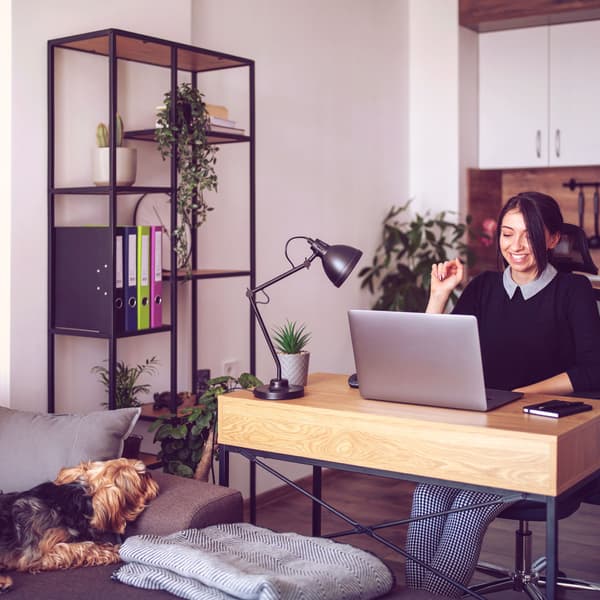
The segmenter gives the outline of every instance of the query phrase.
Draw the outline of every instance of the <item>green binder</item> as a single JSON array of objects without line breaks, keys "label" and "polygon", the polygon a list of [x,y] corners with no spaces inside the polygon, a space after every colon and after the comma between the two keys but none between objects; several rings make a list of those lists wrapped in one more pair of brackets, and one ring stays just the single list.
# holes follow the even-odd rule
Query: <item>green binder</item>
[{"label": "green binder", "polygon": [[138,330],[150,328],[150,226],[137,226],[137,303],[138,311],[137,316]]}]

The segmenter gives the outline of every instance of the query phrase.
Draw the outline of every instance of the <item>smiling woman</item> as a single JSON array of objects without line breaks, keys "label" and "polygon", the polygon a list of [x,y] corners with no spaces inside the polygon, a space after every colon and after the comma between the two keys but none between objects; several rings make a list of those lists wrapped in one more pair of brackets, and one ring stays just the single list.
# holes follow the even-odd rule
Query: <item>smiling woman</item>
[{"label": "smiling woman", "polygon": [[[563,220],[559,206],[552,197],[538,192],[524,192],[512,197],[499,213],[496,246],[505,266],[504,272],[485,271],[473,279],[465,289],[453,309],[453,313],[474,315],[477,319],[486,387],[534,393],[563,394],[600,389],[600,317],[590,282],[585,276],[559,272],[549,261],[550,254],[559,241]],[[412,517],[488,502],[487,506],[434,519],[416,521],[410,524],[407,539],[407,549],[413,556],[466,586],[472,576],[487,526],[507,505],[495,504],[497,496],[444,487],[421,484],[415,489]],[[451,293],[463,278],[464,270],[459,260],[452,260],[432,266],[431,291],[427,312],[443,313]],[[407,582],[412,587],[421,587],[430,592],[450,596],[460,594],[459,590],[414,562],[407,561]]]}]

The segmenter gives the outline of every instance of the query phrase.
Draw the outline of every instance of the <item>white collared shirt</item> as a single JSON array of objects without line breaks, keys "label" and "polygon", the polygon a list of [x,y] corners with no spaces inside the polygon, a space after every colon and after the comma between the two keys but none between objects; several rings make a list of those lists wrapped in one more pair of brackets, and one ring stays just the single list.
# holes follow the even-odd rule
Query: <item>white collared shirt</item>
[{"label": "white collared shirt", "polygon": [[508,296],[512,299],[518,287],[520,287],[524,300],[528,300],[542,290],[554,279],[557,274],[556,268],[552,265],[548,263],[545,269],[537,278],[532,281],[520,286],[514,282],[511,276],[511,271],[509,266],[507,266],[503,273],[503,286]]}]

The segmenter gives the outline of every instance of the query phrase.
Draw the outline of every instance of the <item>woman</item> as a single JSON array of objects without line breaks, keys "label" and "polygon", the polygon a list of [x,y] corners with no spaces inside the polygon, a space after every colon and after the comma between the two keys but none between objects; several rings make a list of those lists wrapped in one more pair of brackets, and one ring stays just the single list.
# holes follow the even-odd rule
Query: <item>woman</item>
[{"label": "woman", "polygon": [[[559,206],[552,197],[536,192],[524,192],[510,199],[501,211],[498,220],[497,249],[505,267],[504,272],[483,272],[466,287],[452,311],[458,314],[471,314],[477,316],[486,387],[532,393],[565,394],[600,389],[600,317],[590,282],[585,276],[557,272],[548,259],[559,241],[563,221]],[[470,581],[480,552],[484,534],[489,524],[506,506],[501,503],[413,522],[408,527],[407,552],[465,586]],[[500,496],[421,483],[415,490],[412,511],[414,517],[496,500]],[[458,259],[432,265],[430,297],[426,312],[443,313],[451,293],[463,279],[463,267]],[[409,586],[448,596],[462,595],[460,590],[413,561],[406,561],[406,581]]]}]

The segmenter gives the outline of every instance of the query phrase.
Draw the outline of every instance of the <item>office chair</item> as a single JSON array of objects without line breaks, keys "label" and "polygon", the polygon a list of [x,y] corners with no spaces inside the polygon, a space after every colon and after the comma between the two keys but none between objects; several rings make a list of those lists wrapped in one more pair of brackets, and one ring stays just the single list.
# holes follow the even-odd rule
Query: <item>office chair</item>
[{"label": "office chair", "polygon": [[594,263],[589,251],[588,242],[587,238],[583,229],[573,224],[564,223],[561,230],[561,238],[559,243],[553,251],[550,261],[558,271],[565,272],[570,272],[577,271],[595,275],[598,274],[598,269]]},{"label": "office chair", "polygon": [[[529,527],[529,522],[544,522],[547,516],[544,503],[532,501],[520,501],[501,512],[499,518],[518,521],[518,528],[515,533],[515,563],[512,570],[481,562],[477,565],[477,571],[499,578],[470,588],[479,593],[487,593],[510,589],[526,593],[533,600],[543,600],[544,596],[540,589],[546,583],[543,574],[547,562],[545,556],[532,561],[532,533]],[[598,275],[598,269],[594,263],[588,249],[588,241],[584,231],[576,225],[564,223],[561,233],[561,240],[552,253],[550,261],[558,271],[567,272],[576,271]],[[600,492],[595,490],[596,482],[592,482],[570,498],[557,502],[557,517],[560,521],[576,512],[582,503],[600,504]],[[573,579],[562,575],[557,580],[558,587],[586,590],[600,591],[600,583]],[[600,301],[600,290],[595,290],[596,299]],[[600,397],[599,393],[590,393],[588,397]],[[589,493],[593,487],[595,493]]]},{"label": "office chair", "polygon": [[[546,518],[546,509],[544,503],[525,500],[508,507],[498,517],[518,521],[518,528],[515,532],[515,563],[512,569],[503,568],[483,561],[476,566],[477,571],[497,578],[497,579],[472,586],[470,589],[481,594],[485,594],[505,590],[512,590],[526,593],[532,600],[544,600],[545,596],[540,587],[545,586],[546,580],[543,574],[547,561],[545,556],[532,560],[532,533],[529,527],[529,522],[544,522]],[[567,499],[557,503],[557,519],[561,520],[574,514],[583,502],[589,502],[595,504],[600,504],[600,494],[586,497],[586,492],[582,491]],[[556,585],[561,588],[595,591],[600,591],[600,583],[570,578],[559,572]]]}]

